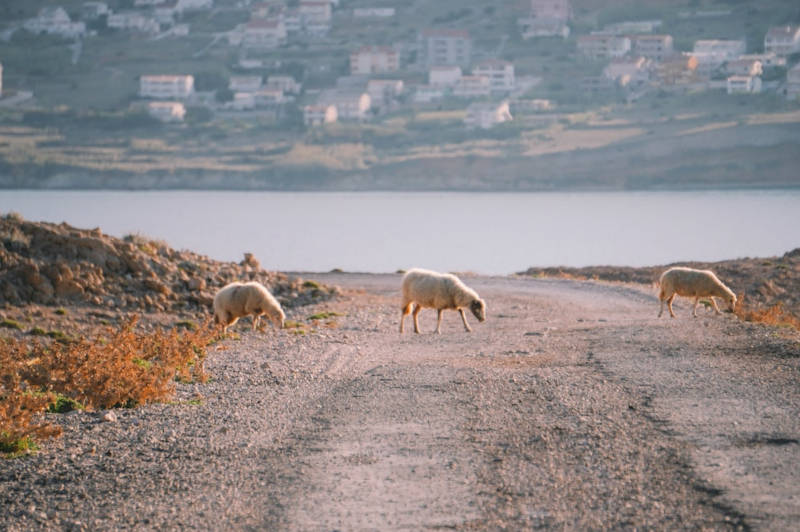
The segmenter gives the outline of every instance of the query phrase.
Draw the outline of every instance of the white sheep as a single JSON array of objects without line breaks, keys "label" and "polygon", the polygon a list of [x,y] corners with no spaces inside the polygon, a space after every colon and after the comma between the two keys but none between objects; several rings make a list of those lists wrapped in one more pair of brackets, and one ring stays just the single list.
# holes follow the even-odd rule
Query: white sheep
[{"label": "white sheep", "polygon": [[448,309],[458,310],[467,332],[471,332],[463,309],[467,307],[481,323],[485,320],[486,305],[476,292],[468,287],[457,277],[451,274],[444,274],[422,269],[411,269],[404,275],[402,283],[402,313],[400,327],[400,333],[404,333],[404,319],[413,310],[414,333],[419,333],[418,315],[422,308],[433,308],[438,310],[438,319],[435,333],[439,335],[442,319],[443,310]]},{"label": "white sheep", "polygon": [[249,315],[253,315],[253,330],[256,329],[260,316],[265,315],[280,329],[284,326],[285,315],[279,303],[264,286],[257,282],[242,283],[238,282],[232,282],[219,290],[214,298],[213,305],[215,322],[223,325],[224,332],[240,318]]},{"label": "white sheep", "polygon": [[730,311],[733,311],[736,303],[736,294],[722,283],[711,270],[700,270],[684,267],[673,267],[664,272],[659,279],[660,289],[659,297],[661,305],[658,317],[662,317],[665,300],[671,317],[675,317],[672,307],[673,298],[677,295],[694,298],[693,316],[697,318],[697,306],[700,298],[709,298],[716,313],[721,314],[713,297],[719,297],[727,301]]}]

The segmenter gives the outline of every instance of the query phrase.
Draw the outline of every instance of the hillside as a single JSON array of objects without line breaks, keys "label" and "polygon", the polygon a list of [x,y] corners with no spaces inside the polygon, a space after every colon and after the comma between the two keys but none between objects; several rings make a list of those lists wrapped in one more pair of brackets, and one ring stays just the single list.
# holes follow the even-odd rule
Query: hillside
[{"label": "hillside", "polygon": [[[235,40],[247,23],[262,16],[260,4],[215,0],[209,7],[165,15],[127,0],[107,1],[112,12],[163,19],[158,30],[113,29],[102,19],[88,19],[79,0],[59,2],[71,20],[85,22],[88,31],[80,38],[33,34],[24,28],[49,2],[12,0],[0,6],[0,62],[3,66],[3,96],[0,100],[0,188],[175,188],[299,190],[503,190],[699,188],[800,186],[796,169],[800,147],[800,105],[784,96],[787,70],[799,60],[795,53],[784,65],[766,68],[761,94],[726,94],[723,67],[683,84],[669,85],[656,79],[656,64],[648,66],[649,81],[641,86],[586,85],[600,80],[609,59],[593,59],[578,51],[578,39],[619,22],[658,21],[657,32],[672,35],[675,52],[690,51],[697,39],[742,39],[749,53],[763,52],[765,32],[774,25],[800,22],[800,11],[785,2],[771,0],[754,7],[741,2],[707,0],[627,2],[574,0],[568,36],[524,39],[517,21],[529,15],[530,3],[507,0],[488,6],[478,0],[380,4],[396,10],[391,17],[358,19],[354,10],[372,6],[367,0],[343,0],[333,10],[323,34],[294,31],[277,47],[250,48]],[[476,96],[458,96],[454,88],[435,101],[417,101],[416,92],[430,83],[417,36],[423,28],[463,30],[471,36],[471,61],[462,67],[465,75],[486,60],[502,60],[513,66],[517,82],[513,90]],[[399,68],[368,77],[403,82],[402,92],[371,108],[361,118],[312,127],[304,122],[304,109],[327,91],[368,87],[366,78],[351,76],[350,53],[366,45],[383,45],[397,52]],[[140,79],[148,74],[192,75],[195,91],[184,100],[185,116],[175,123],[162,123],[147,114],[149,99],[140,95]],[[277,103],[236,107],[231,82],[237,76],[256,77],[264,83],[272,76],[290,76],[300,87],[297,93],[282,93]],[[483,130],[466,125],[470,105],[494,102],[508,98],[512,119]]]}]

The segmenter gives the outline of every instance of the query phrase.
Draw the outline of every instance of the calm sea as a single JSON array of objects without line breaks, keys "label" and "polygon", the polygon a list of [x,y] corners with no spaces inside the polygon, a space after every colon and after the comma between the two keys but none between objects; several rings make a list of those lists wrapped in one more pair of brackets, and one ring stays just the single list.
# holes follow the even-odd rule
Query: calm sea
[{"label": "calm sea", "polygon": [[240,260],[245,252],[253,252],[265,268],[287,271],[326,271],[337,267],[349,271],[386,272],[418,266],[441,270],[504,274],[523,270],[530,266],[651,265],[687,260],[719,260],[738,257],[779,255],[800,245],[800,190],[758,191],[530,193],[302,193],[178,191],[135,192],[83,191],[0,191],[0,212],[16,211],[31,221],[65,222],[81,228],[99,228],[115,237],[135,233],[161,240],[178,249],[189,249],[220,260]]}]

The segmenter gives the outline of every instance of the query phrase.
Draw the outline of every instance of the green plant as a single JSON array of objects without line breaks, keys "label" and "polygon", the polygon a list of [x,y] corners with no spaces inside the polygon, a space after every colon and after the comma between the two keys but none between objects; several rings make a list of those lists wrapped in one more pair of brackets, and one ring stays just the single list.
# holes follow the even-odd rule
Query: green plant
[{"label": "green plant", "polygon": [[307,318],[309,320],[321,320],[328,319],[334,317],[340,317],[346,315],[344,314],[332,311],[324,311],[322,312],[316,313],[312,315]]},{"label": "green plant", "polygon": [[4,318],[0,323],[0,327],[13,329],[22,330],[23,328],[22,324],[15,320],[8,318]]},{"label": "green plant", "polygon": [[55,401],[48,406],[47,411],[51,413],[64,413],[76,410],[83,410],[86,408],[82,404],[67,396],[60,394],[56,394]]}]

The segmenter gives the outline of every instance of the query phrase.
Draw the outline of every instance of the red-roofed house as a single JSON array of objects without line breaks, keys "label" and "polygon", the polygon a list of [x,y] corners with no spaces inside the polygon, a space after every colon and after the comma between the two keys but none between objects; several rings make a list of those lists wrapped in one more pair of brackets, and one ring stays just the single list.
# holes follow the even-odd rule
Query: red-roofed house
[{"label": "red-roofed house", "polygon": [[254,19],[246,24],[242,36],[242,45],[248,48],[262,48],[266,49],[275,48],[284,44],[287,42],[287,31],[282,19]]}]

